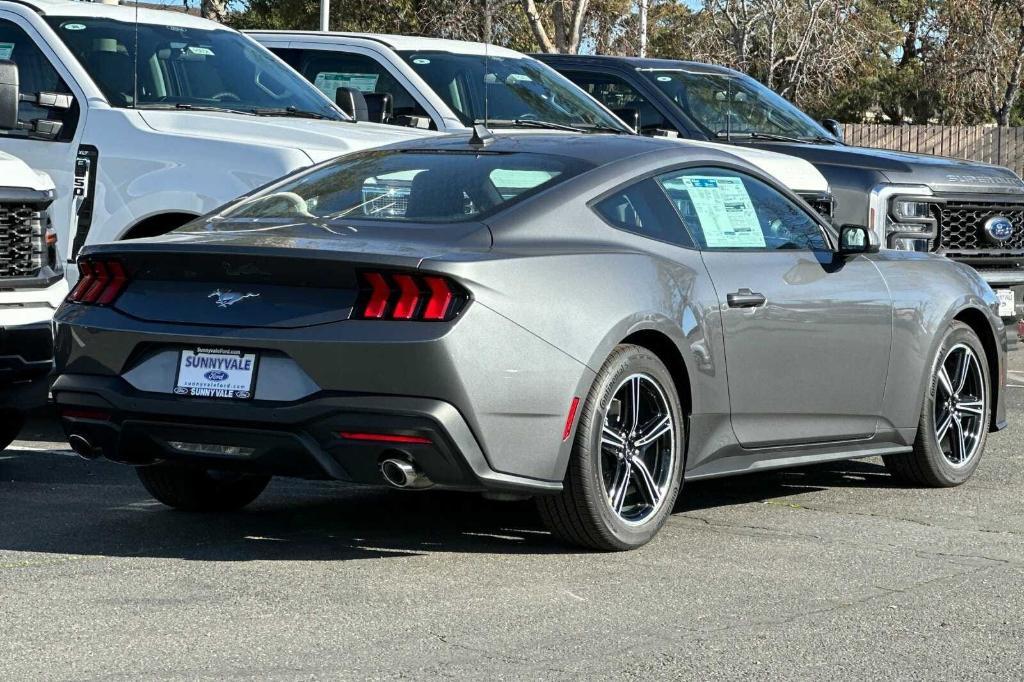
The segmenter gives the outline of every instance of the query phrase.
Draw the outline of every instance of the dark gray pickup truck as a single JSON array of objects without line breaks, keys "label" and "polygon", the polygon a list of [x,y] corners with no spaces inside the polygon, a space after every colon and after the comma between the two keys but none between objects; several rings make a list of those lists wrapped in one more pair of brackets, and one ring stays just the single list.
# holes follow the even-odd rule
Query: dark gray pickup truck
[{"label": "dark gray pickup truck", "polygon": [[[873,228],[884,248],[935,252],[975,267],[1000,297],[1000,316],[1015,323],[1024,309],[1024,182],[1008,168],[947,158],[849,146],[842,142],[841,126],[833,121],[816,122],[779,95],[742,73],[719,66],[684,61],[619,57],[536,54],[644,133],[715,141],[767,149],[805,159],[815,165],[828,181],[834,198],[833,219],[837,224],[860,224]],[[1017,324],[1009,325],[1013,341]]]}]

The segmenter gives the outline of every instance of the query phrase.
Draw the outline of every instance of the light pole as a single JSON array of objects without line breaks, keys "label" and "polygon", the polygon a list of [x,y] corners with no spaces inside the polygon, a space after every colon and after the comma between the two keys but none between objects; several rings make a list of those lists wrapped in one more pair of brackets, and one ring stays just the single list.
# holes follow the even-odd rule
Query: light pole
[{"label": "light pole", "polygon": [[320,0],[320,31],[329,31],[330,0]]}]

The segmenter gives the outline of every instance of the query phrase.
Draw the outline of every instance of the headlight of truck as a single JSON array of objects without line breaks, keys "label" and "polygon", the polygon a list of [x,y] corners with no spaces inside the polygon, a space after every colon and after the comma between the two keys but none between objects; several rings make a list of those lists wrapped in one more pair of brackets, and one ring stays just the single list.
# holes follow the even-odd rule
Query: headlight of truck
[{"label": "headlight of truck", "polygon": [[871,194],[869,221],[885,247],[899,250],[930,251],[937,236],[938,223],[935,211],[935,202],[931,190],[924,186],[895,186],[883,185],[875,189]]}]

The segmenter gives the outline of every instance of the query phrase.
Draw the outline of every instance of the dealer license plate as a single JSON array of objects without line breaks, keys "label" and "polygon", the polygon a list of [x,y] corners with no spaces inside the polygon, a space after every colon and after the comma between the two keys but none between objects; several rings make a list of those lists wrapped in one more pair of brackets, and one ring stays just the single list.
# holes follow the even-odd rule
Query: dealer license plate
[{"label": "dealer license plate", "polygon": [[998,313],[1000,317],[1013,317],[1015,313],[1015,294],[1013,289],[997,289],[996,291],[999,301],[999,311]]},{"label": "dealer license plate", "polygon": [[180,357],[177,377],[174,389],[176,395],[195,397],[247,400],[252,398],[258,357],[256,353],[247,353],[240,351],[216,348],[200,348],[193,350],[183,350]]}]

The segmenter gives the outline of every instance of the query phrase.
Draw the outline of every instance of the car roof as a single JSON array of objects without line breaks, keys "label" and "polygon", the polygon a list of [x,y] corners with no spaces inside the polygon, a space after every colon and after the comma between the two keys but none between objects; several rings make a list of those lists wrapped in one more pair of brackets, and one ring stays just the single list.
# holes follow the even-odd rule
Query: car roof
[{"label": "car roof", "polygon": [[600,133],[588,134],[536,131],[498,132],[482,146],[471,143],[470,133],[461,133],[401,142],[388,146],[389,149],[456,151],[472,152],[481,150],[491,153],[529,153],[570,157],[596,166],[602,166],[615,161],[644,154],[663,153],[669,156],[678,156],[680,161],[697,158],[720,159],[725,158],[746,165],[742,159],[728,152],[710,148],[705,144],[691,144],[685,140],[674,138],[655,138],[637,135]]},{"label": "car roof", "polygon": [[611,64],[626,66],[633,69],[681,69],[701,73],[711,73],[729,75],[742,75],[741,72],[719,65],[700,62],[682,60],[595,55],[541,54],[532,55],[543,61],[554,64],[567,62],[580,63],[587,63],[592,65]]},{"label": "car roof", "polygon": [[256,36],[260,35],[293,36],[298,39],[313,38],[320,40],[335,38],[343,38],[367,40],[378,43],[399,51],[435,51],[466,55],[521,58],[524,54],[513,50],[485,43],[414,36],[351,32],[293,31],[284,31],[255,30],[246,32]]},{"label": "car roof", "polygon": [[26,6],[45,16],[89,18],[88,17],[112,19],[117,21],[134,22],[137,18],[140,23],[212,29],[232,30],[220,24],[182,12],[123,5],[109,5],[98,2],[74,2],[66,0],[13,0],[14,4]]}]

